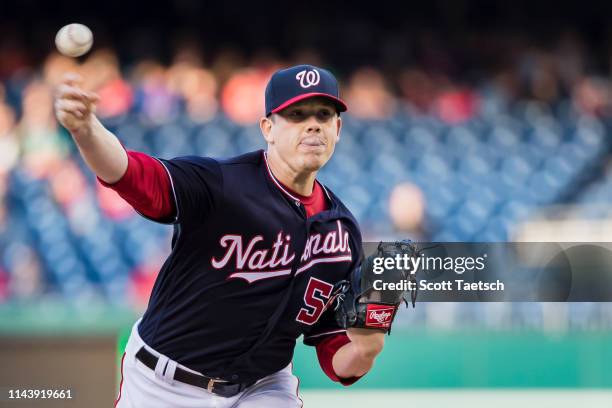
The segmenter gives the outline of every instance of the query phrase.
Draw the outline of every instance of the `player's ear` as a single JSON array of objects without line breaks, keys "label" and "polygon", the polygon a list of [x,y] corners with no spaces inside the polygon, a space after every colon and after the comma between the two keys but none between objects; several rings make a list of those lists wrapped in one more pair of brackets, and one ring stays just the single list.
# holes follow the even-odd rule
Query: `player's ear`
[{"label": "player's ear", "polygon": [[342,120],[340,116],[338,114],[336,126],[337,127],[336,142],[337,143],[340,139],[340,133],[342,125]]},{"label": "player's ear", "polygon": [[273,124],[271,117],[262,117],[260,120],[260,128],[265,139],[267,143],[272,143],[273,139],[271,135],[271,131]]}]

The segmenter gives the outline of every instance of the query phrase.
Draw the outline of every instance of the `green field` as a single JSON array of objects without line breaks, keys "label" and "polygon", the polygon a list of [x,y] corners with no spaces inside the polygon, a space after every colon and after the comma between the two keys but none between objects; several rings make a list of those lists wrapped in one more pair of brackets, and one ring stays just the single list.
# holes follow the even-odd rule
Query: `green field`
[{"label": "green field", "polygon": [[[351,387],[351,389],[454,389],[531,389],[535,388],[604,389],[612,390],[612,333],[604,331],[555,333],[550,334],[531,331],[503,331],[497,332],[475,331],[459,331],[437,332],[398,330],[386,339],[385,348],[370,373]],[[321,371],[313,348],[299,344],[294,355],[294,372],[300,378],[303,389],[341,389],[340,385],[331,382]]]},{"label": "green field", "polygon": [[300,392],[305,408],[311,407],[322,408],[336,408],[340,406],[355,408],[384,408],[388,407],[401,408],[405,407],[416,408],[533,408],[612,408],[612,391],[606,390],[571,391],[563,389],[529,390],[452,390],[444,389],[423,391],[379,390],[374,391],[360,390],[342,390],[334,391],[314,390],[310,389]]}]

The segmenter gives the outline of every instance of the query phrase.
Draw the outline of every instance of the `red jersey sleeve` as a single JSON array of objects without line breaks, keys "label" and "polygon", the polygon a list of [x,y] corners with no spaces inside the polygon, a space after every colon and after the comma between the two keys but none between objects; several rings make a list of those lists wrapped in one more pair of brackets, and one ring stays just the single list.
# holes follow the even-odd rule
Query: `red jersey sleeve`
[{"label": "red jersey sleeve", "polygon": [[362,376],[357,377],[343,378],[338,377],[333,368],[332,360],[337,351],[343,346],[351,341],[345,333],[340,333],[338,334],[330,335],[325,338],[316,345],[317,356],[321,367],[324,372],[332,381],[339,382],[344,386],[348,386],[354,383],[362,377]]},{"label": "red jersey sleeve", "polygon": [[124,175],[117,182],[110,184],[98,178],[99,182],[104,186],[114,190],[137,211],[145,216],[157,221],[167,222],[173,220],[176,215],[176,211],[169,174],[161,163],[152,157],[140,152],[128,151],[128,166]]}]

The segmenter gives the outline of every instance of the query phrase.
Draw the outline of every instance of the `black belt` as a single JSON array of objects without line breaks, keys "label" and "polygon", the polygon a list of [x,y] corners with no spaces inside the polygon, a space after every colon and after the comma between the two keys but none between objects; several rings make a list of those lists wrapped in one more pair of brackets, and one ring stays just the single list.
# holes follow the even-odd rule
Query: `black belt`
[{"label": "black belt", "polygon": [[[255,382],[245,384],[233,383],[223,380],[211,378],[203,375],[193,373],[177,367],[176,368],[173,379],[177,381],[205,389],[212,393],[225,397],[231,397],[243,391]],[[158,358],[150,352],[143,346],[136,354],[136,358],[142,362],[146,366],[155,372]]]}]

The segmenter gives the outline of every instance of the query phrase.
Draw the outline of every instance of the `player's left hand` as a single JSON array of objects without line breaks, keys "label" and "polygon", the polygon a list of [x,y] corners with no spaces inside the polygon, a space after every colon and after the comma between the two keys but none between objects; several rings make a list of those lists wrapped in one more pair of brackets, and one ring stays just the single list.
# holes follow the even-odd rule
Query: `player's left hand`
[{"label": "player's left hand", "polygon": [[[358,328],[385,332],[389,332],[398,308],[402,302],[408,303],[408,290],[378,290],[374,288],[374,281],[391,282],[401,282],[406,280],[415,281],[415,275],[404,269],[399,269],[395,267],[391,269],[386,269],[381,273],[374,273],[374,259],[379,258],[394,258],[399,255],[403,256],[416,257],[419,253],[414,243],[408,240],[390,243],[380,243],[376,252],[368,257],[361,265],[352,272],[349,280],[340,282],[336,285],[338,294],[334,289],[336,306],[336,319],[341,327],[348,328]],[[416,300],[416,292],[413,292],[412,303]]]}]

